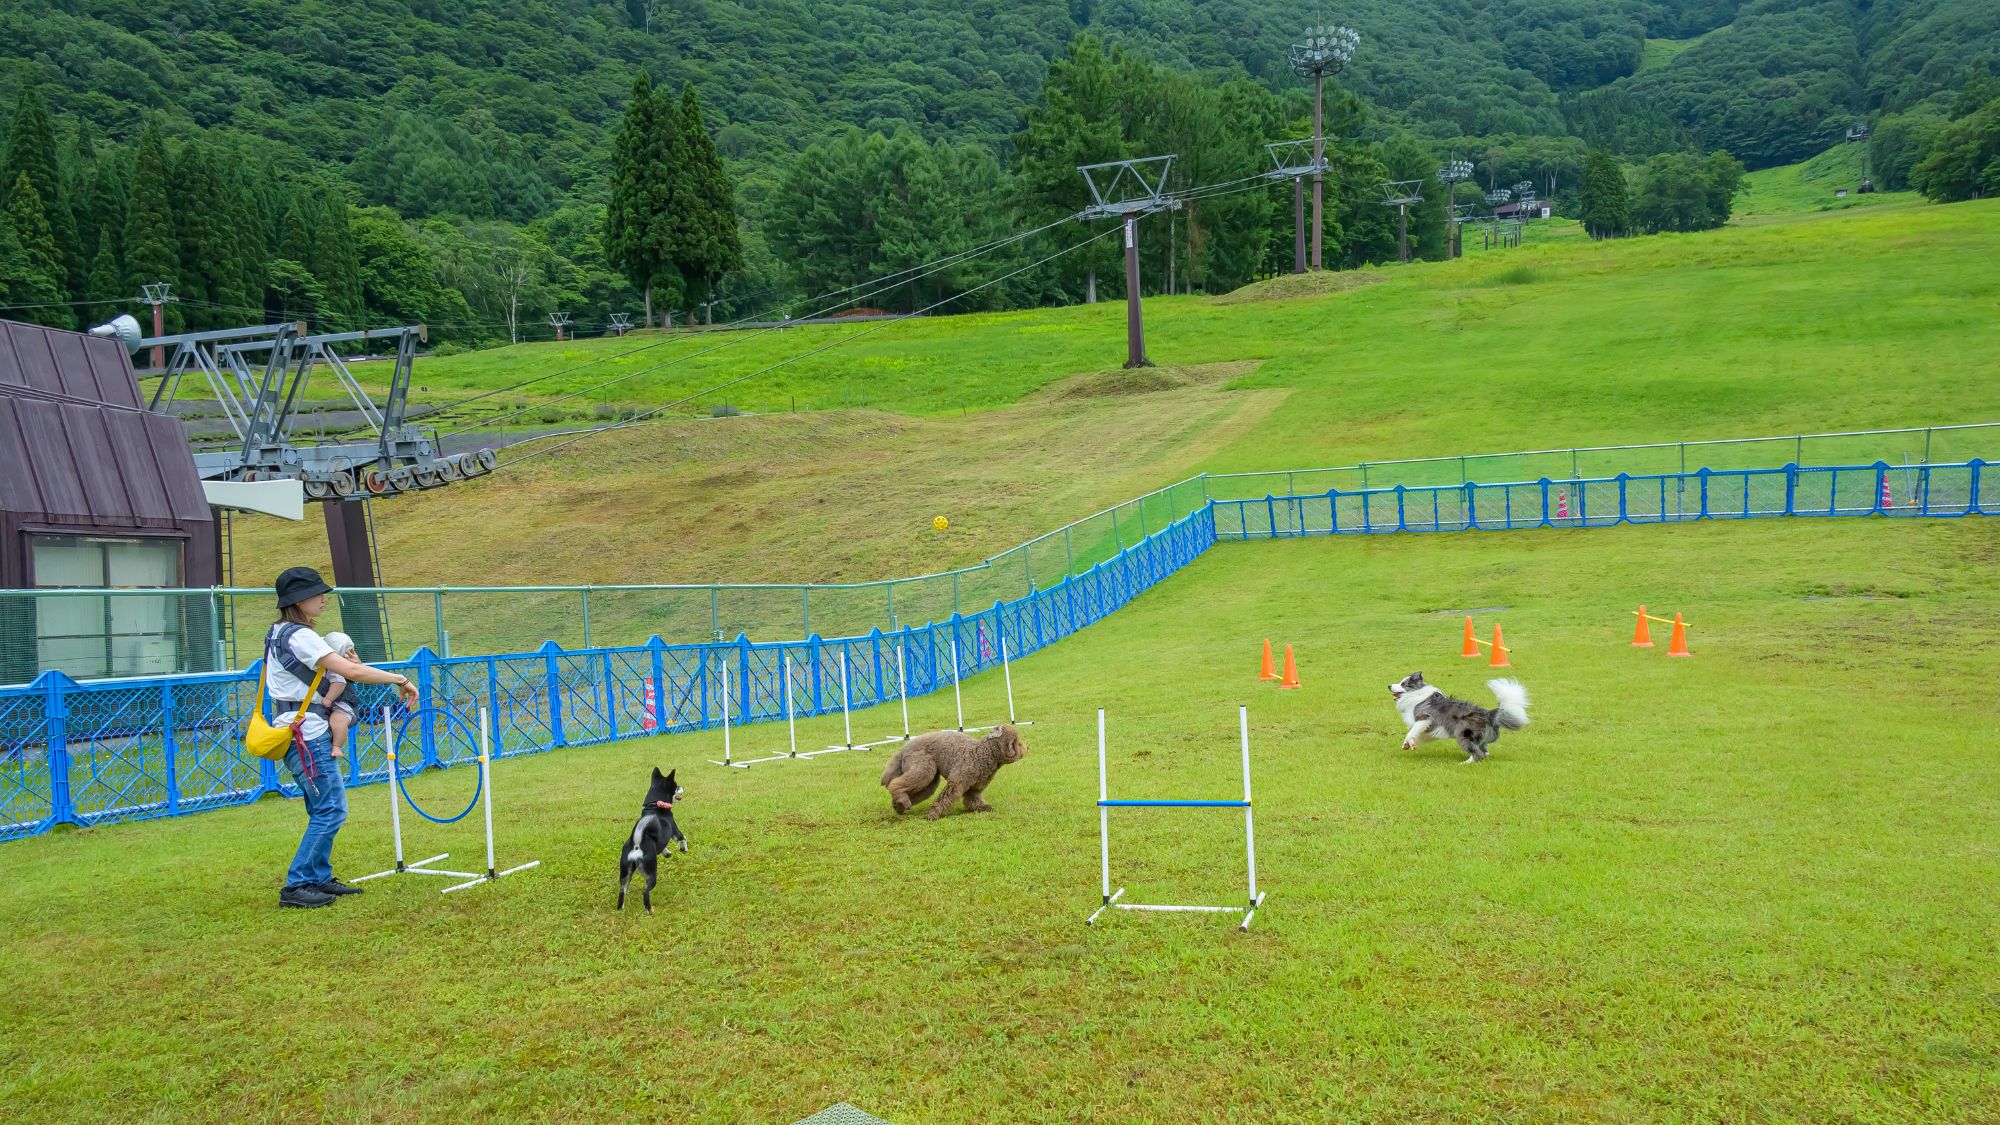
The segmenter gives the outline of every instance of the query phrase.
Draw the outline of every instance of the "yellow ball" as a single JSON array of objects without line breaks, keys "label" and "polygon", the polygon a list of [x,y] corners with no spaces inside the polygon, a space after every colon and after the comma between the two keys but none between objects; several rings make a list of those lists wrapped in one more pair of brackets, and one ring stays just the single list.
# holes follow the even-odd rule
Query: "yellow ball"
[{"label": "yellow ball", "polygon": [[945,517],[941,515],[934,517],[932,525],[937,531],[943,531],[949,528],[949,520]]}]

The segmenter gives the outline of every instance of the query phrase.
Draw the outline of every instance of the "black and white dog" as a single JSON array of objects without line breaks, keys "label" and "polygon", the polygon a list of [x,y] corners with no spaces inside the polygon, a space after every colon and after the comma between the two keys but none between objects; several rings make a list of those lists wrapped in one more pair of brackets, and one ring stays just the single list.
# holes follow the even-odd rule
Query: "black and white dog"
[{"label": "black and white dog", "polygon": [[630,880],[635,870],[643,868],[645,880],[642,896],[647,913],[652,914],[650,895],[657,882],[657,859],[662,852],[671,856],[670,845],[677,839],[684,854],[687,850],[687,839],[678,827],[672,811],[680,790],[671,771],[664,776],[654,767],[650,787],[639,818],[621,851],[619,878],[618,910],[622,910]]},{"label": "black and white dog", "polygon": [[1491,710],[1449,696],[1425,682],[1419,671],[1388,687],[1398,712],[1409,729],[1402,748],[1415,749],[1420,741],[1454,739],[1469,756],[1462,765],[1483,760],[1503,730],[1520,730],[1528,724],[1526,689],[1514,679],[1495,679],[1487,682],[1499,705]]}]

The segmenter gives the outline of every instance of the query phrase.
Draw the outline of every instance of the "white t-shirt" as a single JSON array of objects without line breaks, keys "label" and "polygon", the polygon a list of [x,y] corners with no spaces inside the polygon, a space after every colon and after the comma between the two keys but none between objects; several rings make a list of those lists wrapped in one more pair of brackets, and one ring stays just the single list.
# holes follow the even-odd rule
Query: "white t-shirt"
[{"label": "white t-shirt", "polygon": [[[309,682],[300,682],[278,659],[270,659],[266,668],[267,690],[273,701],[302,699],[308,694]],[[301,626],[292,632],[288,643],[291,653],[308,668],[316,668],[324,657],[331,654],[332,650],[321,637],[310,628]],[[300,733],[308,740],[324,737],[330,732],[327,722],[317,714],[307,713],[300,726]],[[296,709],[283,711],[273,720],[276,726],[289,726],[296,715]],[[267,635],[267,644],[277,629],[275,625]],[[321,690],[326,689],[323,677]]]}]

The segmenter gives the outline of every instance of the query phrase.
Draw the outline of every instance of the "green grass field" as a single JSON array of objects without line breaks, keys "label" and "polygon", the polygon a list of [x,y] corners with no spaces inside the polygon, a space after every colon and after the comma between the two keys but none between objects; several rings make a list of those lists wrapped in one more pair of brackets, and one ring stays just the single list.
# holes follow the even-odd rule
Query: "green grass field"
[{"label": "green grass field", "polygon": [[[0,1102],[5,1120],[618,1120],[783,1123],[844,1099],[902,1125],[1003,1121],[1608,1121],[1987,1122],[2000,1120],[2000,759],[1996,759],[2000,521],[1798,520],[1223,545],[1113,617],[1014,667],[1031,753],[993,785],[993,814],[898,820],[877,784],[880,751],[724,772],[713,733],[508,759],[497,769],[499,859],[542,867],[460,895],[393,880],[325,912],[277,911],[272,900],[303,821],[292,801],[0,844]],[[391,583],[863,580],[965,563],[1184,475],[1524,448],[1975,421],[1999,418],[2000,202],[1805,212],[1800,194],[1773,220],[1696,235],[1545,243],[1333,284],[1146,302],[1155,372],[1123,375],[1120,305],[902,323],[745,385],[735,401],[864,401],[863,408],[637,426],[454,488],[378,506]],[[1261,883],[1271,898],[1248,935],[1213,917],[1113,915],[1097,928],[1094,708],[1110,709],[1114,796],[1229,796],[1236,784],[1235,706],[1251,705]],[[1485,701],[1485,665],[1456,656],[1463,613],[1504,626],[1535,722],[1474,767],[1437,743],[1406,753],[1385,684],[1416,668],[1458,696]],[[1227,902],[1241,894],[1240,823],[1228,811],[1116,813],[1112,877],[1142,901]],[[615,857],[653,764],[680,769],[692,854],[666,862],[658,916],[613,912]],[[592,402],[657,403],[861,327],[778,333],[620,385]],[[432,392],[485,388],[621,347],[607,340],[424,361]],[[240,523],[243,580],[325,556],[319,528]],[[349,876],[387,864],[388,790],[357,789],[335,862]],[[1639,603],[1694,622],[1692,660],[1627,644]],[[1296,646],[1305,687],[1282,695],[1253,677],[1263,638]],[[407,821],[410,855],[477,853],[477,829]],[[412,782],[428,805],[462,804],[472,778],[458,769]],[[546,636],[570,626],[553,602],[500,624]],[[1002,684],[990,675],[969,685],[968,716],[998,716]],[[738,730],[737,754],[782,744],[782,724]],[[653,624],[645,606],[605,612],[602,631]],[[2000,452],[1940,435],[1933,461]],[[839,717],[800,724],[803,746],[838,740]],[[944,695],[913,703],[918,726],[949,721]],[[1526,463],[1472,463],[1474,479],[1507,479]],[[1859,442],[1854,457],[1916,454]]]},{"label": "green grass field", "polygon": [[[0,913],[11,951],[0,963],[0,1096],[16,1120],[614,1120],[786,1122],[843,1099],[902,1124],[998,1121],[1983,1121],[2000,1114],[2000,993],[1995,704],[1998,523],[1821,521],[1225,545],[1108,621],[1015,667],[1031,752],[993,784],[995,812],[930,822],[891,815],[872,753],[728,772],[705,764],[720,736],[683,736],[506,761],[496,774],[502,863],[540,858],[541,868],[444,899],[429,882],[391,881],[325,912],[278,912],[271,901],[302,817],[290,802],[7,844]],[[1217,917],[1115,914],[1085,929],[1097,897],[1094,708],[1108,707],[1114,796],[1228,796],[1236,785],[1235,705],[1251,706],[1260,883],[1271,897],[1247,935]],[[1383,685],[1415,667],[1460,696],[1485,699],[1485,664],[1456,656],[1461,612],[1504,625],[1535,721],[1474,767],[1437,743],[1407,753]],[[1113,881],[1144,902],[1228,902],[1242,895],[1241,823],[1227,811],[1114,813]],[[666,863],[657,916],[613,912],[615,854],[653,764],[680,769],[692,853]],[[335,861],[349,875],[379,868],[388,855],[386,790],[357,789]],[[1692,660],[1627,645],[1638,602],[1694,621]],[[1253,678],[1262,637],[1296,645],[1306,686],[1283,695]],[[476,830],[413,825],[412,855],[476,853]],[[463,800],[469,775],[424,777],[417,796],[439,807]],[[737,750],[783,740],[781,724],[738,730]],[[973,715],[1001,706],[990,675],[971,688]],[[919,725],[949,720],[948,696],[916,703]],[[802,743],[838,738],[838,718],[805,724]]]}]

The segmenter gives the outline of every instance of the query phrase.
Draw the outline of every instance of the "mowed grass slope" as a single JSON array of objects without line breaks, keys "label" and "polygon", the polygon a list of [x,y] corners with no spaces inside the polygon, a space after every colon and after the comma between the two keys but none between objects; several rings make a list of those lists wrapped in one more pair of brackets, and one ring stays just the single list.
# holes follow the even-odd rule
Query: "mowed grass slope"
[{"label": "mowed grass slope", "polygon": [[[303,816],[291,802],[6,844],[0,891],[0,1100],[18,1120],[620,1120],[785,1122],[842,1099],[903,1124],[1001,1121],[1990,1121],[2000,1114],[2000,854],[1996,700],[2000,522],[1810,521],[1226,544],[1089,632],[1015,665],[1031,754],[996,780],[992,814],[897,820],[877,784],[881,751],[731,772],[705,765],[720,735],[683,736],[504,761],[496,774],[501,863],[540,858],[541,868],[444,899],[428,881],[384,882],[326,912],[278,912],[271,901]],[[1098,895],[1094,708],[1108,707],[1114,796],[1213,797],[1237,790],[1237,704],[1251,706],[1260,882],[1271,898],[1248,935],[1215,916],[1115,916],[1084,929]],[[1485,664],[1456,656],[1461,612],[1504,625],[1534,721],[1475,767],[1438,743],[1407,753],[1384,686],[1414,667],[1459,696],[1485,701]],[[1232,811],[1116,812],[1112,878],[1142,902],[1228,902],[1242,895],[1241,819]],[[611,912],[616,854],[653,764],[680,769],[691,854],[665,862],[657,916]],[[388,859],[387,791],[359,789],[335,860],[351,876]],[[1694,621],[1692,660],[1627,645],[1638,602]],[[1285,694],[1253,679],[1262,637],[1296,645],[1306,686]],[[407,821],[412,855],[476,856],[477,830]],[[440,809],[464,801],[472,777],[461,769],[419,779],[417,796]],[[988,675],[968,693],[973,716],[997,715],[1001,685]],[[737,752],[782,744],[781,723],[737,730]],[[920,726],[948,721],[949,697],[914,704]],[[839,718],[802,725],[802,744],[838,739]],[[884,710],[856,729],[892,728]]]},{"label": "mowed grass slope", "polygon": [[[1163,297],[1145,302],[1150,353],[1158,363],[1233,375],[1163,389],[1134,384],[1063,396],[1123,358],[1122,304],[903,322],[746,383],[722,397],[745,405],[849,399],[870,410],[645,424],[586,440],[484,479],[375,506],[391,584],[857,580],[907,575],[976,561],[1065,522],[1199,470],[1244,471],[1535,448],[1872,428],[2000,419],[2000,384],[1990,366],[2000,347],[2000,201],[1830,213],[1783,224],[1599,243],[1563,242],[1384,271],[1386,280],[1281,300]],[[611,402],[661,403],[872,325],[775,332],[601,392]],[[424,362],[419,383],[486,388],[640,344],[633,340],[538,345]],[[323,530],[262,519],[238,522],[239,575],[246,584],[300,560],[324,559]],[[639,358],[567,374],[535,389],[582,387],[636,367]],[[2000,450],[1939,439],[1932,460],[2000,456]],[[945,540],[921,532],[938,512],[966,523]],[[1271,397],[1227,409],[1231,390],[1263,390]],[[660,348],[695,350],[721,341],[699,336]],[[1141,450],[1134,437],[1180,434]],[[1873,461],[1879,442],[1855,453]]]}]

